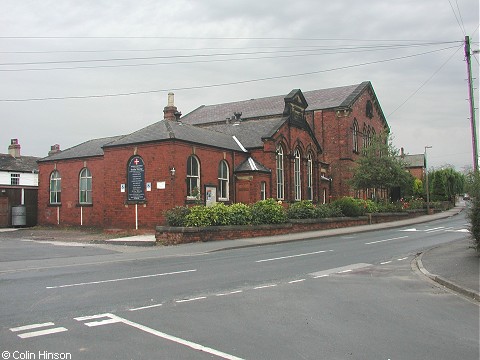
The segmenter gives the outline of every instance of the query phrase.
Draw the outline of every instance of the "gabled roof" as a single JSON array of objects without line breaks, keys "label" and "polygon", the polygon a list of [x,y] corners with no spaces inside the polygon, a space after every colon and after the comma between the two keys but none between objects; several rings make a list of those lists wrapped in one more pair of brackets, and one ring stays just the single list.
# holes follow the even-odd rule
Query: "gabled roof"
[{"label": "gabled roof", "polygon": [[418,167],[425,167],[425,159],[424,154],[416,154],[412,155],[404,155],[399,158],[404,161],[406,165],[407,168]]},{"label": "gabled roof", "polygon": [[104,147],[111,147],[142,143],[155,142],[174,139],[226,149],[240,151],[244,151],[232,136],[222,133],[198,127],[185,124],[176,121],[166,120],[162,120],[128,135],[122,137],[105,145]]},{"label": "gabled roof", "polygon": [[209,129],[218,132],[234,136],[240,141],[245,148],[249,149],[254,148],[263,147],[263,143],[262,139],[272,137],[275,133],[289,118],[284,117],[279,118],[256,120],[252,120],[228,123],[216,124],[209,125],[203,128]]},{"label": "gabled roof", "polygon": [[[182,117],[182,122],[194,125],[224,121],[233,116],[235,112],[242,112],[242,119],[276,116],[281,116],[285,107],[285,95],[280,95],[269,97],[207,106],[202,106]],[[306,111],[348,107],[353,104],[358,97],[367,87],[371,87],[371,83],[367,81],[358,84],[346,86],[302,92],[308,105]]]},{"label": "gabled roof", "polygon": [[26,156],[14,157],[9,154],[0,154],[0,171],[21,172],[37,172],[38,170],[37,160],[39,159],[38,157]]},{"label": "gabled roof", "polygon": [[260,172],[271,173],[271,170],[267,168],[263,165],[251,157],[248,157],[248,158],[234,169],[235,174],[236,173],[245,172]]},{"label": "gabled roof", "polygon": [[40,159],[39,162],[52,161],[68,159],[101,156],[104,154],[103,150],[103,146],[120,138],[123,136],[116,136],[114,137],[109,137],[101,138],[90,140],[47,157]]}]

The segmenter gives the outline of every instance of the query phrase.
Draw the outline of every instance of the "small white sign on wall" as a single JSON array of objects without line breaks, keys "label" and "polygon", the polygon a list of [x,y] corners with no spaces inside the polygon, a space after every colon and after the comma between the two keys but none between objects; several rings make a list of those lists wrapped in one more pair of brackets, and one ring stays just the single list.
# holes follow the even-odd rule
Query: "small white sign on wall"
[{"label": "small white sign on wall", "polygon": [[123,194],[126,190],[126,188],[125,184],[121,184],[121,185],[120,189]]},{"label": "small white sign on wall", "polygon": [[152,190],[152,186],[151,182],[147,182],[146,185],[146,191],[148,192]]},{"label": "small white sign on wall", "polygon": [[165,181],[161,181],[157,182],[157,189],[165,189],[166,185]]}]

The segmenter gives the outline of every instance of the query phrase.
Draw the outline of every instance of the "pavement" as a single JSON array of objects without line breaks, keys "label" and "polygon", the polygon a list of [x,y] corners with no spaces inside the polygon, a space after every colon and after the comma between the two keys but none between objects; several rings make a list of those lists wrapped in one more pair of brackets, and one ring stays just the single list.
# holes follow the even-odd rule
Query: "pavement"
[{"label": "pavement", "polygon": [[[480,304],[479,286],[479,266],[480,254],[471,248],[472,240],[467,238],[434,247],[418,254],[413,261],[412,265],[428,278],[437,284]],[[401,227],[454,216],[465,210],[465,203],[461,202],[455,207],[446,211],[429,215],[420,216],[415,218],[385,223],[299,233],[294,233],[271,237],[261,237],[219,241],[203,242],[170,246],[156,246],[154,250],[162,252],[166,256],[187,256],[194,253],[202,253],[254,246],[267,245],[304,240],[391,228]],[[45,240],[73,241],[128,246],[152,246],[156,245],[154,234],[150,234],[121,237],[114,237],[93,232],[87,233],[78,230],[70,231],[66,230],[62,231],[47,229],[20,229],[18,236],[24,236],[23,232],[30,234],[30,238],[40,241]],[[8,231],[12,229],[0,229],[0,232]]]}]

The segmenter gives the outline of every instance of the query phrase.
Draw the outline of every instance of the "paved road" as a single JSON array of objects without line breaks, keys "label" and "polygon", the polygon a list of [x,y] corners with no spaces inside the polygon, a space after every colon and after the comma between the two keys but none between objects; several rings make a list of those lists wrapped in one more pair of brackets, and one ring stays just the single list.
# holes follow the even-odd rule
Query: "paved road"
[{"label": "paved road", "polygon": [[69,247],[7,239],[0,240],[0,351],[31,353],[38,358],[43,350],[61,355],[71,354],[71,359],[201,359],[205,358],[294,359],[478,359],[478,305],[436,287],[412,269],[411,262],[417,252],[435,245],[466,238],[466,220],[460,215],[452,218],[415,226],[291,243],[207,253],[186,252],[186,256],[171,256],[155,248],[127,250],[104,246]]}]

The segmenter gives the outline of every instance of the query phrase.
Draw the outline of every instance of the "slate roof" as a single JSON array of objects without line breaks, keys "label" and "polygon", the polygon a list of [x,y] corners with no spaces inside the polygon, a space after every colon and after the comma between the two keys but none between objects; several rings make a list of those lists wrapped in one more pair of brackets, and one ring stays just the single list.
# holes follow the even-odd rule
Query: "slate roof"
[{"label": "slate roof", "polygon": [[404,155],[404,156],[400,158],[406,163],[406,167],[408,168],[415,167],[424,167],[425,165],[425,161],[424,154],[416,154],[414,155]]},{"label": "slate roof", "polygon": [[38,171],[38,167],[37,163],[38,157],[26,156],[21,156],[16,158],[8,154],[0,154],[0,171],[23,172],[29,172],[29,173]]},{"label": "slate roof", "polygon": [[39,162],[60,160],[78,158],[90,157],[99,156],[103,156],[103,146],[116,140],[122,138],[122,136],[116,136],[110,137],[101,138],[90,140],[47,157],[40,159]]},{"label": "slate roof", "polygon": [[236,137],[246,149],[263,147],[263,138],[268,138],[274,135],[281,125],[283,125],[288,120],[287,116],[278,118],[257,120],[252,120],[228,123],[216,124],[209,125],[204,128],[230,135]]},{"label": "slate roof", "polygon": [[269,173],[272,171],[251,157],[247,157],[249,158],[247,159],[236,167],[234,171],[237,173],[240,172],[264,172]]},{"label": "slate roof", "polygon": [[166,120],[162,120],[128,135],[122,137],[104,146],[106,147],[121,146],[125,145],[142,143],[155,142],[172,139],[176,139],[225,149],[240,151],[244,151],[242,147],[238,144],[232,136],[222,133],[198,127],[185,124],[176,121]]},{"label": "slate roof", "polygon": [[[282,115],[285,105],[285,95],[280,95],[269,97],[214,105],[202,106],[181,118],[182,122],[194,125],[224,121],[228,118],[232,118],[235,112],[241,112],[243,119]],[[358,84],[346,86],[302,92],[308,104],[307,111],[312,110],[316,110],[347,107],[352,104],[365,88],[371,86],[370,82],[368,81]]]}]

